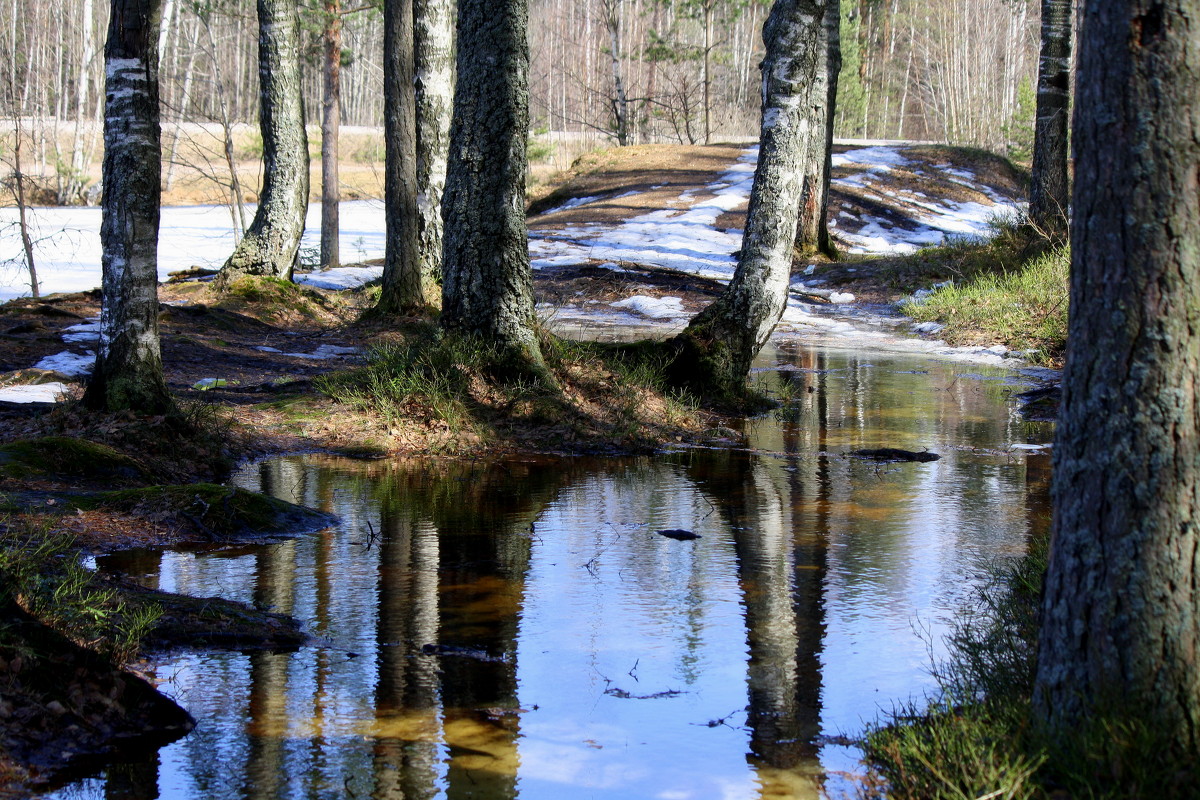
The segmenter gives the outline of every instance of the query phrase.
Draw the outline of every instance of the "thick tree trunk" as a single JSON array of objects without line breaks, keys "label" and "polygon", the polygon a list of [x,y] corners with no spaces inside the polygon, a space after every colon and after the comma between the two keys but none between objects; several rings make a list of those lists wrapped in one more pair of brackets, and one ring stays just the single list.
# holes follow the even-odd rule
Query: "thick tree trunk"
[{"label": "thick tree trunk", "polygon": [[1040,637],[1034,709],[1053,732],[1082,728],[1099,715],[1140,720],[1192,758],[1200,754],[1200,409],[1200,121],[1195,109],[1200,92],[1200,0],[1087,0],[1081,29],[1074,134],[1076,173],[1073,201],[1071,315],[1063,404],[1054,454],[1054,523]]},{"label": "thick tree trunk", "polygon": [[420,272],[440,282],[442,275],[443,228],[442,223],[442,199],[446,178],[450,126],[453,108],[453,48],[454,18],[452,0],[414,0],[414,55],[416,78],[416,175]]},{"label": "thick tree trunk", "polygon": [[97,410],[133,410],[148,414],[162,414],[174,408],[163,377],[158,325],[157,264],[161,163],[159,114],[157,37],[161,0],[113,0],[105,54],[106,67],[102,218],[102,302],[100,338],[95,369],[85,392],[84,405]]},{"label": "thick tree trunk", "polygon": [[[836,254],[830,240],[827,223],[828,193],[831,175],[831,152],[838,77],[841,67],[840,32],[840,0],[829,0],[814,5],[821,8],[823,15],[820,44],[822,62],[819,66],[807,106],[811,116],[812,140],[800,166],[805,176],[797,227],[796,246],[801,253],[810,254],[819,252],[832,256]],[[822,135],[817,138],[818,129]]]},{"label": "thick tree trunk", "polygon": [[381,295],[374,312],[386,314],[411,312],[423,308],[425,303],[419,254],[416,152],[416,106],[414,80],[414,45],[413,0],[384,0],[385,204],[386,233],[385,244],[385,262]]},{"label": "thick tree trunk", "polygon": [[528,83],[527,0],[460,0],[458,14],[457,83],[444,204],[445,238],[442,325],[448,331],[477,335],[501,347],[516,370],[541,372],[543,363],[534,327],[535,322],[525,214],[525,175],[527,163]]},{"label": "thick tree trunk", "polygon": [[668,346],[677,350],[668,375],[672,381],[704,394],[729,397],[742,394],[751,362],[768,339],[785,308],[801,200],[809,173],[805,168],[815,151],[822,151],[826,135],[825,117],[813,118],[812,107],[826,104],[824,15],[826,3],[813,0],[776,0],[762,31],[767,52],[762,63],[763,97],[759,156],[737,269],[730,284],[718,299],[696,317]]},{"label": "thick tree trunk", "polygon": [[322,163],[322,199],[320,257],[321,266],[327,268],[338,267],[340,262],[339,243],[339,204],[340,200],[339,147],[342,33],[341,0],[324,0],[325,13],[323,78],[322,137],[321,155]]},{"label": "thick tree trunk", "polygon": [[1069,181],[1068,176],[1068,130],[1070,110],[1070,56],[1073,8],[1073,0],[1041,0],[1041,34],[1029,211],[1029,218],[1032,225],[1051,240],[1065,240],[1068,230]]},{"label": "thick tree trunk", "polygon": [[291,279],[305,222],[309,190],[309,153],[304,120],[299,57],[299,25],[296,0],[258,0],[259,38],[260,120],[264,157],[263,185],[255,216],[242,240],[222,269],[222,281],[226,282],[238,273]]}]

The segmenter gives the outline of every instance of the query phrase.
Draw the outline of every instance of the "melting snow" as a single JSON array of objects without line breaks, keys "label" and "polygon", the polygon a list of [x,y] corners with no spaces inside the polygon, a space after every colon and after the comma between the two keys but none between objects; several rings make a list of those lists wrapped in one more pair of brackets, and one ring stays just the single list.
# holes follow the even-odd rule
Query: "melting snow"
[{"label": "melting snow", "polygon": [[659,297],[641,296],[633,296],[610,304],[614,308],[626,309],[651,319],[676,319],[688,316],[688,312],[682,307],[682,298],[670,296]]},{"label": "melting snow", "polygon": [[84,343],[82,342],[95,343],[100,341],[100,323],[99,318],[92,318],[85,322],[67,327],[62,334],[62,338],[65,343]]},{"label": "melting snow", "polygon": [[294,283],[330,290],[340,290],[356,288],[381,278],[383,273],[383,267],[339,267],[295,276]]},{"label": "melting snow", "polygon": [[69,390],[66,384],[59,382],[43,383],[45,384],[12,386],[0,388],[0,401],[12,403],[57,403],[63,395],[67,394]]},{"label": "melting snow", "polygon": [[34,365],[35,369],[54,371],[66,376],[81,377],[90,374],[94,368],[96,356],[93,351],[87,351],[83,354],[78,354],[68,351],[64,351],[42,359]]}]

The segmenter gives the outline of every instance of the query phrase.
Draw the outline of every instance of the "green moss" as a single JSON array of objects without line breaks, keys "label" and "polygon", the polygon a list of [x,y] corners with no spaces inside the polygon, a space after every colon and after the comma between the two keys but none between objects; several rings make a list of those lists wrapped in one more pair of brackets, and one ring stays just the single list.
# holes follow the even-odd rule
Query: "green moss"
[{"label": "green moss", "polygon": [[150,480],[148,473],[138,461],[108,446],[73,437],[51,436],[36,439],[22,440],[0,445],[0,475],[15,478],[41,476],[64,477],[144,483]]},{"label": "green moss", "polygon": [[204,483],[170,486],[160,486],[104,492],[71,501],[78,508],[115,510],[163,519],[170,519],[194,528],[198,534],[213,540],[226,540],[234,537],[301,532],[328,526],[334,520],[331,515],[256,493],[237,488]]},{"label": "green moss", "polygon": [[298,316],[313,319],[320,319],[332,313],[332,304],[325,296],[314,290],[280,278],[240,274],[235,274],[222,284],[222,296],[221,305],[256,313],[272,319],[281,320]]}]

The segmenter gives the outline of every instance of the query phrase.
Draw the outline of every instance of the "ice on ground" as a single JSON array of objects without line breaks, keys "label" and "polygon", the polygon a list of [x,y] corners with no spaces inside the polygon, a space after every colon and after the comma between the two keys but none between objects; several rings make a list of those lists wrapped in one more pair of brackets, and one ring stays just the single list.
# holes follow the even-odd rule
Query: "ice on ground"
[{"label": "ice on ground", "polygon": [[59,382],[43,383],[45,384],[12,386],[0,388],[0,401],[4,402],[25,404],[30,403],[56,403],[70,390],[66,384]]},{"label": "ice on ground", "polygon": [[82,323],[70,326],[64,329],[62,338],[65,343],[95,343],[99,341],[100,337],[100,323],[99,318],[94,318]]},{"label": "ice on ground", "polygon": [[[320,345],[311,353],[288,352],[282,354],[291,357],[311,359],[344,358],[359,354],[360,348],[334,345]],[[265,347],[259,347],[255,349],[267,352],[281,352],[273,348]]]},{"label": "ice on ground", "polygon": [[383,273],[383,267],[339,267],[306,274],[296,275],[294,279],[294,283],[330,290],[343,290],[357,288],[381,278]]},{"label": "ice on ground", "polygon": [[93,351],[87,351],[83,354],[79,354],[68,351],[65,351],[45,357],[34,365],[35,369],[57,372],[70,377],[82,377],[91,373],[95,364],[96,356]]},{"label": "ice on ground", "polygon": [[652,319],[675,319],[688,316],[688,312],[683,308],[681,298],[672,296],[654,297],[637,295],[609,304],[613,307],[628,310]]},{"label": "ice on ground", "polygon": [[[41,293],[86,291],[101,285],[101,251],[100,238],[101,208],[36,207],[28,209]],[[171,273],[197,266],[218,269],[232,252],[235,243],[229,207],[221,206],[162,207],[157,267],[160,282]],[[339,247],[344,258],[362,259],[379,258],[384,255],[385,219],[382,201],[364,200],[341,203]],[[0,298],[0,302],[31,294],[19,236],[0,237]],[[320,204],[309,205],[301,252],[318,250],[320,233]],[[0,230],[16,226],[18,213],[16,208],[0,208]],[[253,216],[254,206],[247,206],[247,220]]]}]

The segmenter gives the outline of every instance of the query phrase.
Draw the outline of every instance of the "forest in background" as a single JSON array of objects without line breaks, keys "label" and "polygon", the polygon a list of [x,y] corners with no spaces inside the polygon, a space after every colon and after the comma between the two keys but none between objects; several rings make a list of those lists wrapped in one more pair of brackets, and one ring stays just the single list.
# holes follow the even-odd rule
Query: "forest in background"
[{"label": "forest in background", "polygon": [[[533,132],[550,140],[583,139],[601,143],[696,143],[757,135],[762,27],[769,5],[764,0],[530,0],[530,106]],[[1039,10],[1032,0],[848,0],[842,4],[842,65],[836,131],[840,137],[925,140],[982,147],[1020,160],[1028,157],[1031,144]],[[12,131],[19,124],[28,142],[21,169],[60,203],[82,203],[93,180],[88,168],[98,159],[103,98],[103,39],[109,4],[96,0],[3,0],[0,30],[0,112],[5,120],[4,172],[11,172]],[[258,124],[257,22],[253,0],[164,0],[160,45],[164,143],[164,182],[170,186],[178,163],[227,173],[229,163],[251,156],[234,132]],[[342,124],[378,128],[383,117],[383,21],[380,0],[343,5]],[[329,3],[301,0],[303,87],[308,122],[317,125],[321,110],[322,32]],[[361,162],[382,161],[382,140],[364,136],[350,157]]]}]

